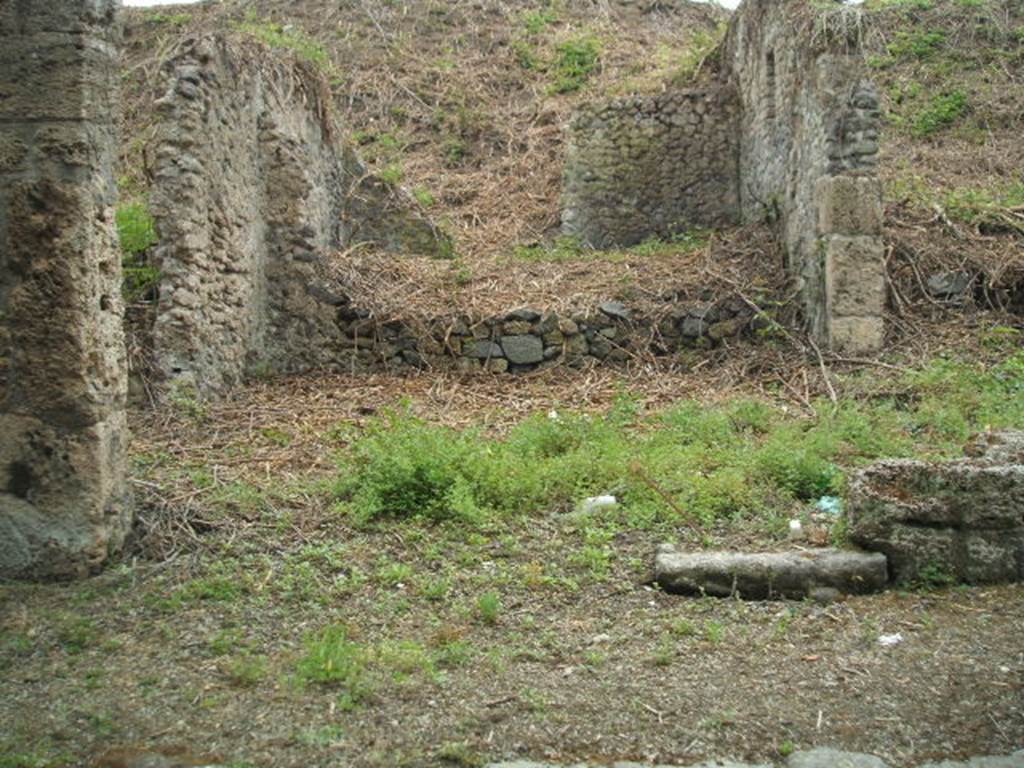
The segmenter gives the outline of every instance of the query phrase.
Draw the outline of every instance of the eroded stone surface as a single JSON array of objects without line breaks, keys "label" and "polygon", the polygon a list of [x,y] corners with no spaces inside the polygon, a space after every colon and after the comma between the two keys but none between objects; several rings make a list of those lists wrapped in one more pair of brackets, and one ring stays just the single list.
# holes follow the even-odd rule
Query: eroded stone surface
[{"label": "eroded stone surface", "polygon": [[115,124],[118,90],[116,4],[113,0],[70,1],[26,0],[0,4],[0,577],[73,578],[92,572],[119,548],[130,523],[125,474],[127,375],[122,323],[121,266],[114,225],[115,188],[112,169],[117,147]]},{"label": "eroded stone surface", "polygon": [[161,238],[155,256],[162,277],[154,338],[158,367],[166,379],[194,385],[200,391],[222,391],[250,372],[289,372],[330,366],[347,352],[366,350],[375,340],[338,321],[361,321],[359,314],[351,310],[339,280],[325,266],[326,255],[343,245],[367,242],[399,252],[436,255],[445,249],[445,237],[418,211],[410,196],[369,174],[351,149],[343,144],[329,108],[330,95],[320,73],[280,51],[271,51],[252,41],[212,36],[187,40],[165,65],[166,92],[158,102],[156,168],[151,202]]},{"label": "eroded stone surface", "polygon": [[718,226],[735,223],[739,220],[738,153],[734,123],[739,114],[735,91],[724,85],[704,90],[674,92],[650,97],[630,97],[584,107],[574,118],[570,127],[563,188],[562,209],[563,231],[597,247],[634,244],[652,236],[666,236],[698,226]]},{"label": "eroded stone surface", "polygon": [[979,448],[982,455],[975,459],[932,463],[908,460],[881,461],[859,472],[850,483],[848,511],[850,539],[861,546],[884,554],[889,558],[892,575],[897,582],[920,580],[954,580],[972,584],[1024,580],[1024,463],[1000,464],[999,459],[1019,459],[1018,448],[1024,441],[1019,434],[1008,433]]},{"label": "eroded stone surface", "polygon": [[725,552],[681,553],[664,544],[655,558],[655,580],[666,591],[722,597],[738,596],[749,599],[796,599],[827,594],[830,589],[843,594],[861,594],[885,589],[888,579],[886,557],[880,554],[832,550],[752,554]]},{"label": "eroded stone surface", "polygon": [[797,752],[789,756],[786,762],[787,768],[888,768],[887,764],[876,756],[860,753],[847,752],[829,748],[818,748],[812,750]]}]

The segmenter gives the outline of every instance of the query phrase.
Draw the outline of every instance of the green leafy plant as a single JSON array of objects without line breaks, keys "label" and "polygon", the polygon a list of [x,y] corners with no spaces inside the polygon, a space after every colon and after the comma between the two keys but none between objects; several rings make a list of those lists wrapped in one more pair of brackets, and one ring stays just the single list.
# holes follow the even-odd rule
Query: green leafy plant
[{"label": "green leafy plant", "polygon": [[968,101],[966,93],[961,90],[955,90],[950,92],[936,95],[931,99],[926,107],[921,110],[913,117],[912,126],[912,133],[919,138],[929,136],[953,124],[968,111]]},{"label": "green leafy plant", "polygon": [[598,65],[601,49],[600,41],[594,36],[587,34],[580,34],[564,41],[556,46],[552,70],[555,80],[551,88],[552,93],[561,94],[577,91],[584,85]]},{"label": "green leafy plant", "polygon": [[236,24],[234,28],[259,40],[270,47],[289,50],[302,60],[321,68],[328,68],[330,63],[329,54],[322,44],[307,35],[303,30],[292,25],[282,25],[267,19],[261,19],[251,10],[244,21]]},{"label": "green leafy plant", "polygon": [[479,596],[477,603],[477,610],[479,618],[486,624],[493,625],[497,623],[501,612],[501,604],[500,597],[495,592],[488,592]]},{"label": "green leafy plant", "polygon": [[363,701],[372,690],[367,669],[367,652],[362,646],[349,639],[348,629],[340,625],[332,625],[307,637],[305,653],[296,664],[297,678],[303,682],[335,687],[341,690],[344,703],[351,706]]},{"label": "green leafy plant", "polygon": [[128,302],[136,301],[151,294],[159,282],[160,276],[159,270],[147,262],[146,254],[149,249],[159,241],[154,220],[147,205],[143,202],[136,201],[119,205],[115,213],[115,221],[122,252],[123,284],[123,294]]}]

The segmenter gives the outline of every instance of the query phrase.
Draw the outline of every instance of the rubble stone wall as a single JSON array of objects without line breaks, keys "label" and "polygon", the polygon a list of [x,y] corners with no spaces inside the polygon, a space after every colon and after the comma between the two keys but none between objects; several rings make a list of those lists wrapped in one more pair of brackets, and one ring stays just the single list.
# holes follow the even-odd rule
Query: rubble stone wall
[{"label": "rubble stone wall", "polygon": [[114,223],[115,187],[112,170],[117,145],[115,125],[119,78],[114,0],[22,0],[0,3],[0,577],[74,578],[95,570],[121,544],[131,521],[125,479],[127,367],[122,325],[121,268]]},{"label": "rubble stone wall", "polygon": [[807,328],[821,343],[841,352],[866,353],[879,349],[884,340],[883,316],[886,293],[883,270],[881,187],[876,175],[879,132],[879,100],[859,50],[858,9],[841,4],[818,6],[799,0],[746,0],[733,16],[720,55],[719,82],[704,91],[672,92],[656,97],[622,99],[585,106],[571,122],[563,189],[563,230],[596,247],[630,244],[695,226],[720,226],[742,220],[773,222],[786,252],[788,271],[799,286]]},{"label": "rubble stone wall", "polygon": [[426,323],[379,322],[345,306],[338,307],[339,342],[331,351],[331,360],[324,368],[343,372],[362,373],[385,371],[398,372],[408,368],[522,373],[562,365],[575,368],[596,364],[625,364],[632,360],[648,361],[653,357],[664,358],[685,350],[708,349],[727,344],[755,329],[758,321],[752,309],[737,296],[724,296],[714,300],[676,301],[654,316],[634,310],[617,301],[606,301],[585,311],[562,314],[530,308],[515,309],[504,315],[475,318],[460,314],[441,315]]},{"label": "rubble stone wall", "polygon": [[329,96],[320,75],[309,66],[249,41],[207,36],[185,42],[165,66],[168,88],[159,102],[157,157],[151,204],[160,236],[155,258],[161,277],[154,341],[160,372],[166,379],[190,384],[200,391],[221,391],[253,372],[292,372],[328,364],[339,339],[335,311],[340,299],[324,287],[322,258],[348,242],[371,242],[394,250],[430,253],[443,247],[443,238],[402,193],[367,174],[355,154],[341,143],[328,109]]},{"label": "rubble stone wall", "polygon": [[632,97],[588,106],[576,113],[570,126],[563,187],[562,212],[563,231],[596,248],[631,245],[653,236],[665,238],[694,227],[714,227],[735,224],[739,218],[738,171],[738,142],[734,125],[739,114],[735,94],[728,86],[699,91],[678,91],[650,97]]}]

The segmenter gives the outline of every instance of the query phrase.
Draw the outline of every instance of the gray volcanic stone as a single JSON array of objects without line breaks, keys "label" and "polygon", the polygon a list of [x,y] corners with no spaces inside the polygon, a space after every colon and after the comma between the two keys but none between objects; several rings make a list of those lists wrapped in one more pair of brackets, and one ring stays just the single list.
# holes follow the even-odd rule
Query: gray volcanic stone
[{"label": "gray volcanic stone", "polygon": [[470,346],[469,356],[484,359],[505,357],[502,348],[497,343],[487,340],[477,341]]},{"label": "gray volcanic stone", "polygon": [[887,764],[879,758],[874,756],[860,753],[846,752],[828,748],[820,748],[812,750],[796,752],[789,756],[786,764],[788,768],[888,768]]},{"label": "gray volcanic stone", "polygon": [[851,482],[847,510],[850,540],[865,548],[886,554],[895,581],[904,582],[941,577],[969,583],[989,583],[1024,579],[1024,464],[996,465],[987,462],[966,460],[934,463],[906,460],[889,460],[876,463],[858,473]]},{"label": "gray volcanic stone", "polygon": [[861,594],[884,589],[888,581],[886,559],[882,554],[832,550],[751,554],[720,552],[679,553],[666,544],[659,547],[655,562],[655,580],[665,591],[689,594],[704,594],[720,597],[738,596],[748,599],[771,599],[800,598],[820,595],[822,590],[836,590],[845,594]]},{"label": "gray volcanic stone", "polygon": [[544,359],[544,348],[543,341],[538,337],[530,335],[514,335],[501,337],[501,346],[510,362],[521,365],[539,363]]},{"label": "gray volcanic stone", "polygon": [[1024,431],[1012,430],[982,433],[974,437],[965,448],[964,452],[966,456],[972,457],[981,462],[993,464],[1024,464]]},{"label": "gray volcanic stone", "polygon": [[506,320],[513,321],[524,321],[532,323],[535,322],[541,318],[541,313],[529,308],[521,308],[512,311],[506,315]]},{"label": "gray volcanic stone", "polygon": [[984,756],[974,757],[964,761],[947,761],[922,764],[917,768],[1024,768],[1024,749],[1007,756]]},{"label": "gray volcanic stone", "polygon": [[630,316],[630,311],[625,305],[617,301],[609,301],[599,305],[600,311],[611,318],[619,320],[628,320]]}]

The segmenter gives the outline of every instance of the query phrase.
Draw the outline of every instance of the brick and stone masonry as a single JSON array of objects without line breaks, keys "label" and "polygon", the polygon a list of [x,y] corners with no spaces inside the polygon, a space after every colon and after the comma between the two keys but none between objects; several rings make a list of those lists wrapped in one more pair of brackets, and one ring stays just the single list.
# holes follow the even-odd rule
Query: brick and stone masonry
[{"label": "brick and stone masonry", "polygon": [[119,81],[114,0],[21,0],[0,3],[0,577],[73,578],[92,572],[121,544],[131,521],[125,479],[127,374],[122,325],[121,269],[114,222],[115,186],[111,169],[117,146],[115,120]]}]

